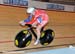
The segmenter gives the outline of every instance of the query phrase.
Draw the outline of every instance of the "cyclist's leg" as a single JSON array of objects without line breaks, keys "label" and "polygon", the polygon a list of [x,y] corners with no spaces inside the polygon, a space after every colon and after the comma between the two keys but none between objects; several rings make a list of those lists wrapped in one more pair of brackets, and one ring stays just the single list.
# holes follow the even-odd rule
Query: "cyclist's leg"
[{"label": "cyclist's leg", "polygon": [[36,20],[32,25],[33,27],[37,27],[38,22]]},{"label": "cyclist's leg", "polygon": [[40,34],[40,32],[43,26],[44,27],[47,23],[47,21],[43,21],[42,23],[38,25],[36,29],[37,33],[36,32],[37,36],[37,39],[35,43],[33,44],[36,45],[40,42],[39,41],[41,32]]},{"label": "cyclist's leg", "polygon": [[43,27],[47,24],[47,21],[43,21],[42,23],[38,25],[36,29],[37,31],[38,40],[40,37],[40,32]]}]

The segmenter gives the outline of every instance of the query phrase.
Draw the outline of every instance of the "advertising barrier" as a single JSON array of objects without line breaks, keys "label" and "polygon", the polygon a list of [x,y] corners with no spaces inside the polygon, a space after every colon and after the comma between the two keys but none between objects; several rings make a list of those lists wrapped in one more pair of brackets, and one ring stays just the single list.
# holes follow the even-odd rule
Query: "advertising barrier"
[{"label": "advertising barrier", "polygon": [[[42,2],[36,1],[28,0],[28,7],[34,7],[42,9],[55,10],[65,11],[69,11],[74,12],[74,8],[75,6],[74,5],[70,5],[60,4],[54,3]],[[39,5],[38,6],[38,4],[39,4]]]},{"label": "advertising barrier", "polygon": [[12,5],[23,6],[28,6],[28,1],[26,0],[3,0],[4,5],[5,4]]},{"label": "advertising barrier", "polygon": [[59,10],[64,10],[64,6],[59,4],[47,4],[47,9]]},{"label": "advertising barrier", "polygon": [[[8,5],[17,6],[30,7],[34,7],[42,9],[55,10],[66,11],[70,11],[75,12],[75,6],[73,5],[67,5],[54,3],[42,2],[38,1],[26,0],[0,0],[0,4]],[[39,4],[39,5],[38,6],[38,4]]]}]

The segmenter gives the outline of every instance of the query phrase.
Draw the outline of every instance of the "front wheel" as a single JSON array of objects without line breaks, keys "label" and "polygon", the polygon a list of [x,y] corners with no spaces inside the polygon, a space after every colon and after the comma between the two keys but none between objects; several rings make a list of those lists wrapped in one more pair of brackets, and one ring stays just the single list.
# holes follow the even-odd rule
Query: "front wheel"
[{"label": "front wheel", "polygon": [[16,47],[21,48],[27,47],[31,42],[32,38],[32,37],[31,33],[27,30],[23,30],[21,31],[16,35],[15,40],[14,42]]},{"label": "front wheel", "polygon": [[41,33],[40,39],[40,43],[45,46],[46,46],[52,42],[54,38],[55,34],[53,30],[52,29],[48,29],[44,31]]}]

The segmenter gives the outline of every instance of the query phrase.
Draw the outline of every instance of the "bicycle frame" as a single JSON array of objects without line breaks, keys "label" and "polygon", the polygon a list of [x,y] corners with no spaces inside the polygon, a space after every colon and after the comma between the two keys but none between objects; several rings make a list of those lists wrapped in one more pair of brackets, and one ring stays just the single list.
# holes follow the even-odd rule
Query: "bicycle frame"
[{"label": "bicycle frame", "polygon": [[25,24],[29,27],[28,31],[29,29],[37,40],[37,36],[33,29],[32,25],[28,24]]}]

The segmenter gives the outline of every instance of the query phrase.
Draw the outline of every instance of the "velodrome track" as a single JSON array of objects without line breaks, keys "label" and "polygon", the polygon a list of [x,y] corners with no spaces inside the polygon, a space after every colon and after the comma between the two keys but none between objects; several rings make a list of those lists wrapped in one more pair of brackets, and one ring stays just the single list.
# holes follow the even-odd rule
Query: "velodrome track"
[{"label": "velodrome track", "polygon": [[[15,48],[14,41],[15,36],[20,30],[24,29],[26,28],[24,28],[19,25],[19,21],[23,20],[23,19],[27,18],[26,9],[27,8],[14,7],[8,6],[0,5],[0,52],[5,51],[18,50],[22,50],[20,49],[16,47]],[[61,11],[63,12],[59,11],[56,11],[46,10],[49,16],[49,22],[47,26],[46,27],[46,28],[50,28],[54,30],[55,32],[55,36],[54,41],[48,46],[58,46],[70,44],[75,44],[75,13],[73,12],[65,12]],[[30,44],[31,45],[23,49],[25,49],[35,48],[42,47],[40,44],[36,46],[33,46],[33,43],[35,41],[32,41],[32,43]]]}]

